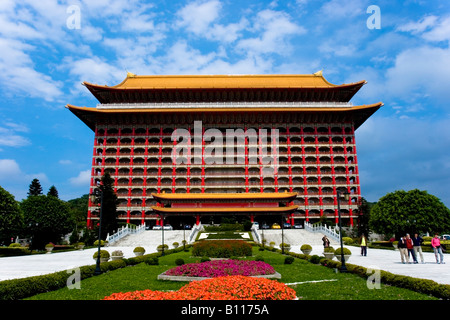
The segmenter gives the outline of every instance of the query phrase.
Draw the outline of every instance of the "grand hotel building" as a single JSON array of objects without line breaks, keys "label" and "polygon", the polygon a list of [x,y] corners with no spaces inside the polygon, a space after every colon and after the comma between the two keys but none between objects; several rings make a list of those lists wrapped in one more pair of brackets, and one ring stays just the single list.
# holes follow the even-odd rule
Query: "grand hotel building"
[{"label": "grand hotel building", "polygon": [[[272,223],[282,217],[290,224],[316,220],[323,216],[336,221],[338,216],[337,191],[349,191],[350,195],[348,202],[341,202],[341,212],[345,223],[353,225],[358,217],[361,195],[355,139],[355,130],[384,104],[380,103],[354,106],[350,100],[366,82],[335,85],[327,81],[320,72],[303,75],[244,75],[140,76],[129,73],[119,85],[111,86],[83,83],[100,103],[95,107],[81,107],[67,105],[68,109],[80,119],[95,133],[93,149],[90,193],[100,181],[103,174],[110,172],[119,201],[118,207],[119,219],[129,223],[153,225],[161,224],[161,216],[175,227],[181,224],[218,221],[224,216],[247,216],[253,221]],[[98,217],[98,208],[89,202],[87,221],[90,227]],[[235,135],[232,146],[226,138],[230,132]]]}]

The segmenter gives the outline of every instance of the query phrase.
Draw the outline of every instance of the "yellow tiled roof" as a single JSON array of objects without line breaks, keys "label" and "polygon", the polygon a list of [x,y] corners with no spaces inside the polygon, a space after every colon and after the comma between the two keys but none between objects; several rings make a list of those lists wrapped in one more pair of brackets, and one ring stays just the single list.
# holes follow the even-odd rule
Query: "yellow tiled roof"
[{"label": "yellow tiled roof", "polygon": [[[86,82],[83,84],[90,86],[119,89],[206,89],[229,88],[237,89],[242,88],[328,88],[340,86],[346,86],[346,84],[340,85],[332,84],[325,79],[320,71],[313,74],[307,74],[267,75],[136,75],[128,73],[126,78],[122,82],[115,86],[97,85]],[[364,80],[356,83],[365,83]]]}]

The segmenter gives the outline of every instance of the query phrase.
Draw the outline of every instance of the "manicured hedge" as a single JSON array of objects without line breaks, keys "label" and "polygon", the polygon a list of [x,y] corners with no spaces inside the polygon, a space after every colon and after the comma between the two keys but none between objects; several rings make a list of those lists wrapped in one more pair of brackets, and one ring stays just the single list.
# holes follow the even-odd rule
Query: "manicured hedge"
[{"label": "manicured hedge", "polygon": [[14,256],[27,255],[31,253],[29,249],[26,247],[22,247],[18,246],[20,247],[0,247],[0,256]]},{"label": "manicured hedge", "polygon": [[[16,279],[0,281],[0,300],[20,300],[37,294],[56,290],[67,286],[67,281],[69,277],[73,275],[73,272],[61,271],[44,275]],[[112,261],[101,263],[100,267],[103,273],[114,270],[137,264],[144,262],[151,265],[158,264],[158,257],[162,255],[159,252],[131,258]],[[96,265],[92,265],[79,267],[81,280],[94,276]],[[165,255],[181,251],[184,249],[182,248],[173,249],[165,251]]]},{"label": "manicured hedge", "polygon": [[235,257],[252,256],[252,245],[245,241],[239,240],[203,240],[198,242],[194,243],[192,253],[194,256],[220,258],[228,258]]},{"label": "manicured hedge", "polygon": [[[380,269],[380,281],[384,284],[408,289],[413,291],[431,295],[438,298],[446,300],[450,300],[450,285],[442,284],[436,282],[432,280],[426,279],[416,278],[408,276],[394,274]],[[288,254],[297,258],[308,260],[313,263],[319,263],[324,266],[331,268],[340,268],[342,262],[327,259],[324,257],[315,256],[318,258],[313,260],[312,256],[307,256],[307,255],[290,252]],[[368,278],[372,273],[367,273],[367,268],[360,266],[346,263],[346,265],[348,272],[356,274],[364,278]]]}]

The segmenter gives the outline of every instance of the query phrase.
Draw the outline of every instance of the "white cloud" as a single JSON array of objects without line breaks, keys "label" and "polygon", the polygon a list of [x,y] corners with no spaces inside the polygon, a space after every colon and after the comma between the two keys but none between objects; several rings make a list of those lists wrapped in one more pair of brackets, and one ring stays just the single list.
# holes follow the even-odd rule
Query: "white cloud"
[{"label": "white cloud", "polygon": [[90,182],[91,174],[91,170],[84,170],[86,171],[81,171],[78,176],[70,178],[69,181],[72,185],[77,186],[89,186]]},{"label": "white cloud", "polygon": [[0,81],[4,87],[15,92],[20,92],[27,95],[44,99],[47,101],[53,101],[63,95],[61,89],[62,83],[54,80],[48,75],[41,73],[36,70],[33,62],[28,52],[36,49],[32,46],[16,40],[0,38],[0,67]]},{"label": "white cloud", "polygon": [[385,84],[386,92],[395,97],[410,100],[413,98],[430,96],[433,100],[442,101],[450,99],[450,92],[445,84],[450,83],[450,50],[443,48],[424,46],[423,47],[407,49],[397,55],[394,66],[386,71],[386,82]]},{"label": "white cloud", "polygon": [[181,19],[175,24],[179,27],[186,28],[188,31],[198,35],[208,32],[210,24],[218,18],[221,7],[220,1],[215,0],[210,1],[196,1],[188,4],[180,10],[177,14]]},{"label": "white cloud", "polygon": [[239,40],[236,46],[239,52],[248,54],[249,55],[257,55],[270,53],[285,54],[290,51],[290,45],[287,39],[292,36],[304,34],[307,31],[302,27],[292,22],[290,16],[284,12],[269,10],[264,10],[259,12],[253,21],[253,26],[248,30],[259,35],[252,38],[246,38]]},{"label": "white cloud", "polygon": [[436,16],[431,15],[423,18],[417,22],[409,22],[405,24],[400,26],[397,28],[399,31],[410,32],[414,34],[421,33],[433,26],[435,26],[436,22],[439,18]]},{"label": "white cloud", "polygon": [[4,185],[8,183],[20,183],[31,182],[32,179],[36,178],[43,182],[47,182],[48,179],[45,173],[41,173],[29,174],[23,172],[20,167],[16,160],[12,159],[0,159],[0,180]]},{"label": "white cloud", "polygon": [[30,144],[30,141],[26,138],[17,133],[28,132],[28,128],[24,125],[18,124],[11,122],[7,122],[2,126],[0,126],[0,146],[13,147],[20,147],[25,146]]}]

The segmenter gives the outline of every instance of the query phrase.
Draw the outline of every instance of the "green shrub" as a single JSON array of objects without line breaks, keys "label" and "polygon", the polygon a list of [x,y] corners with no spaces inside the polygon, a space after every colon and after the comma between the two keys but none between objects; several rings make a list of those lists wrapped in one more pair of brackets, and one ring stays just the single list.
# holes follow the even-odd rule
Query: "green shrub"
[{"label": "green shrub", "polygon": [[193,246],[192,252],[193,256],[205,256],[217,258],[229,258],[233,256],[239,257],[248,256],[252,256],[252,246],[245,241],[239,240],[202,240],[204,241],[196,242]]},{"label": "green shrub", "polygon": [[329,247],[324,248],[324,252],[331,253],[335,253],[335,249],[331,246]]},{"label": "green shrub", "polygon": [[135,252],[141,252],[145,253],[145,249],[142,247],[139,246],[137,247],[132,251]]},{"label": "green shrub", "polygon": [[210,258],[205,256],[206,257],[202,257],[200,261],[203,262],[211,261],[211,259]]},{"label": "green shrub", "polygon": [[284,264],[292,264],[294,261],[294,257],[290,256],[287,256],[284,261]]},{"label": "green shrub", "polygon": [[181,265],[185,264],[185,262],[182,258],[178,258],[175,260],[175,264],[178,266],[182,266]]},{"label": "green shrub", "polygon": [[347,245],[349,245],[354,243],[354,240],[352,238],[348,237],[342,237],[343,243]]},{"label": "green shrub", "polygon": [[303,250],[312,250],[312,246],[308,244],[303,244],[300,249]]},{"label": "green shrub", "polygon": [[[103,240],[101,240],[100,245],[102,248],[104,246],[106,242]],[[98,240],[94,241],[94,246],[97,247],[98,247]]]},{"label": "green shrub", "polygon": [[[105,250],[100,250],[100,258],[109,258],[110,256],[109,252]],[[94,259],[97,259],[98,255],[98,251],[96,251],[93,256]]]},{"label": "green shrub", "polygon": [[255,257],[255,261],[263,261],[264,263],[264,258],[261,256],[259,255]]},{"label": "green shrub", "polygon": [[[343,254],[346,255],[351,255],[351,251],[347,248],[344,247],[343,250]],[[336,249],[335,254],[337,256],[341,255],[341,248],[337,248],[339,249]]]},{"label": "green shrub", "polygon": [[144,261],[147,265],[159,265],[159,261],[157,257],[153,256],[154,257],[146,257]]},{"label": "green shrub", "polygon": [[318,264],[320,263],[321,257],[317,255],[312,255],[309,260],[311,263]]},{"label": "green shrub", "polygon": [[17,248],[22,246],[18,243],[11,243],[9,246],[9,248]]},{"label": "green shrub", "polygon": [[0,256],[15,256],[26,255],[31,253],[29,249],[25,247],[0,247]]}]

